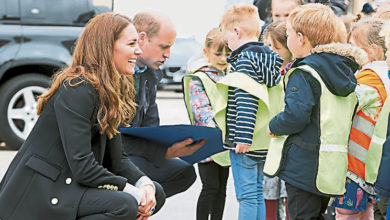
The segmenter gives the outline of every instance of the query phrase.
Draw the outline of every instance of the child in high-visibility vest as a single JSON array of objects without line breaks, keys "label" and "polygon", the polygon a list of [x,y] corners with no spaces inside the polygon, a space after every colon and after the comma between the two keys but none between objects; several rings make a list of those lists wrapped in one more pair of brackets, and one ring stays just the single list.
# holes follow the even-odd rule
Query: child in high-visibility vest
[{"label": "child in high-visibility vest", "polygon": [[280,56],[283,58],[283,62],[281,68],[281,74],[284,75],[289,70],[291,66],[293,61],[293,57],[287,46],[286,24],[286,21],[282,20],[278,20],[280,21],[275,21],[270,24],[265,30],[265,38],[264,42],[270,46],[272,50],[276,52]]},{"label": "child in high-visibility vest", "polygon": [[[386,200],[388,202],[387,207],[387,214],[386,219],[390,219],[390,205],[388,205],[390,202],[390,183],[389,185],[390,179],[390,124],[387,119],[387,127],[386,136],[387,138],[383,145],[382,152],[382,156],[380,165],[377,178],[375,185],[375,192],[381,196],[382,200]],[[385,42],[387,50],[386,51],[386,60],[388,68],[388,75],[390,78],[390,22],[383,27],[381,34],[385,37]],[[385,211],[382,209],[381,211],[383,215]],[[386,112],[388,118],[390,113]],[[385,206],[381,208],[386,208]]]},{"label": "child in high-visibility vest", "polygon": [[[259,101],[261,99],[256,92],[263,88],[267,89],[278,85],[280,78],[280,68],[282,60],[278,55],[262,42],[258,41],[260,33],[260,21],[257,8],[253,5],[237,4],[230,7],[223,15],[220,24],[221,29],[228,41],[228,46],[233,51],[228,61],[231,65],[231,69],[225,78],[220,81],[225,81],[228,88],[226,93],[223,94],[227,96],[226,119],[226,135],[224,145],[225,148],[230,149],[230,159],[236,194],[236,197],[239,202],[239,220],[245,220],[254,219],[261,220],[265,219],[265,206],[262,192],[263,170],[265,159],[267,153],[268,143],[262,140],[268,139],[265,129],[258,133],[259,127],[256,127],[256,123],[262,120],[268,120],[267,111]],[[259,137],[266,137],[260,141]],[[262,114],[266,117],[257,116]]]},{"label": "child in high-visibility vest", "polygon": [[371,160],[367,156],[375,125],[384,103],[388,95],[387,93],[390,89],[390,81],[387,75],[387,66],[385,60],[385,43],[384,38],[379,35],[384,23],[383,20],[367,17],[354,24],[350,34],[349,43],[361,48],[368,54],[369,62],[363,66],[361,70],[355,74],[358,84],[356,91],[359,101],[359,105],[353,122],[348,147],[348,168],[346,186],[346,193],[343,198],[335,197],[331,205],[336,207],[336,218],[340,220],[358,219],[365,220],[374,219],[373,210],[373,205],[377,199],[372,185],[366,183],[366,164]]},{"label": "child in high-visibility vest", "polygon": [[[268,25],[265,31],[264,38],[264,42],[271,47],[271,49],[284,59],[281,68],[281,74],[284,75],[287,73],[291,66],[293,61],[292,55],[287,46],[286,24],[286,20],[277,20]],[[286,215],[285,219],[288,220],[287,201],[287,193],[285,187],[285,182],[276,176],[272,178],[264,176],[264,180],[263,191],[265,201],[266,209],[266,220],[276,220],[278,211],[278,202],[280,201],[285,203],[285,211]],[[282,218],[282,213],[280,213]]]},{"label": "child in high-visibility vest", "polygon": [[[225,203],[226,193],[226,187],[229,174],[229,167],[224,167],[214,162],[211,157],[198,163],[198,168],[199,174],[202,184],[202,189],[198,199],[196,215],[196,220],[205,220],[209,219],[222,220]],[[214,28],[208,32],[206,37],[202,56],[189,61],[187,67],[191,75],[198,72],[206,74],[214,83],[224,77],[228,67],[227,58],[231,52],[227,45],[227,41],[218,28]],[[208,93],[207,86],[205,86],[200,78],[196,77],[192,77],[189,82],[189,88],[183,87],[188,91],[182,91],[189,94],[189,100],[187,100],[191,107],[191,112],[193,120],[192,124],[196,125],[213,127],[217,126],[214,119],[213,107],[211,103],[211,99],[215,99],[219,97],[213,97]]]},{"label": "child in high-visibility vest", "polygon": [[[269,124],[270,135],[287,137],[278,154],[274,154],[274,158],[280,161],[275,174],[285,181],[287,190],[289,215],[291,219],[322,219],[322,215],[328,206],[329,195],[342,195],[345,191],[345,176],[347,165],[347,144],[356,102],[355,88],[357,83],[354,73],[367,60],[361,58],[367,55],[361,49],[345,44],[332,42],[344,40],[339,32],[340,20],[329,7],[319,4],[309,4],[299,6],[291,11],[287,21],[287,46],[296,59],[291,68],[284,79],[285,89],[285,105],[284,110],[274,117]],[[269,157],[277,146],[270,146],[267,162]]]}]

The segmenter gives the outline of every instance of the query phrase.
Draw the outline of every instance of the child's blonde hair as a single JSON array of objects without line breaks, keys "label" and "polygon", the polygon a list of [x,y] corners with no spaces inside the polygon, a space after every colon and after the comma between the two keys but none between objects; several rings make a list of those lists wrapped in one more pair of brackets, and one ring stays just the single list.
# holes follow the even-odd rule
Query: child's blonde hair
[{"label": "child's blonde hair", "polygon": [[287,22],[292,28],[295,32],[299,32],[306,36],[312,47],[322,44],[332,43],[337,37],[337,30],[340,26],[339,19],[334,13],[329,6],[317,3],[310,3],[308,4],[299,6],[293,10],[291,12],[287,20]]},{"label": "child's blonde hair", "polygon": [[257,7],[251,5],[239,3],[240,4],[235,4],[229,7],[225,13],[223,14],[222,19],[219,26],[224,30],[232,31],[235,26],[240,28],[249,36],[255,36],[259,38],[261,31],[261,26],[264,22],[261,21],[259,16]]},{"label": "child's blonde hair", "polygon": [[352,38],[356,41],[365,46],[369,46],[374,44],[379,46],[382,47],[383,54],[377,54],[382,56],[383,59],[385,56],[386,47],[385,42],[385,38],[382,36],[380,34],[385,22],[381,19],[370,17],[365,17],[359,21],[354,24],[353,25],[351,33],[350,38]]},{"label": "child's blonde hair", "polygon": [[228,47],[227,39],[225,37],[222,33],[219,28],[214,28],[210,30],[206,36],[204,47],[207,50],[209,50],[213,48],[217,48],[217,51],[223,51],[224,49],[229,52],[230,50]]},{"label": "child's blonde hair", "polygon": [[385,40],[385,44],[387,48],[387,50],[390,50],[390,22],[387,22],[387,24],[386,22],[384,26],[383,24],[383,27],[380,33],[380,36],[384,38]]},{"label": "child's blonde hair", "polygon": [[375,13],[373,16],[374,17],[385,20],[390,20],[390,9],[388,10],[386,10]]},{"label": "child's blonde hair", "polygon": [[336,27],[337,32],[335,36],[335,37],[332,42],[344,43],[348,43],[347,42],[348,35],[345,23],[342,19],[343,18],[339,18],[338,21],[337,23],[336,21]]}]

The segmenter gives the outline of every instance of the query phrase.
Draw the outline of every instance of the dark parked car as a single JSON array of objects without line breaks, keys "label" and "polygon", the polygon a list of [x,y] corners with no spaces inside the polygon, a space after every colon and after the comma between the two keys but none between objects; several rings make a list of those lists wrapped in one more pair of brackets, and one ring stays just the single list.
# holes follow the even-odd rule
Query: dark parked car
[{"label": "dark parked car", "polygon": [[171,49],[171,55],[169,59],[165,62],[161,69],[163,73],[163,78],[160,82],[159,88],[167,90],[171,89],[176,90],[181,90],[181,82],[182,78],[187,72],[186,68],[187,62],[194,54],[201,52],[202,48],[200,44],[196,39],[192,37],[190,38],[178,37],[175,42]]},{"label": "dark parked car", "polygon": [[8,148],[18,149],[32,129],[38,117],[36,113],[37,97],[46,91],[50,84],[50,78],[56,70],[71,64],[72,48],[87,21],[98,13],[109,11],[108,7],[94,6],[92,0],[0,0],[0,140],[6,142]]}]

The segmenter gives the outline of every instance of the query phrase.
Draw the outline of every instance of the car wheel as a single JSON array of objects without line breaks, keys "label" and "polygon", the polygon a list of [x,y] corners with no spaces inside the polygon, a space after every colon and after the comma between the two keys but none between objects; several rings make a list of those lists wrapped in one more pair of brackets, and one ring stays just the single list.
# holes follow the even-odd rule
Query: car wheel
[{"label": "car wheel", "polygon": [[38,118],[37,111],[36,111],[38,96],[44,93],[50,85],[50,77],[40,74],[30,73],[28,74],[24,74],[10,79],[0,87],[0,140],[5,142],[8,149],[18,150],[34,126]]}]

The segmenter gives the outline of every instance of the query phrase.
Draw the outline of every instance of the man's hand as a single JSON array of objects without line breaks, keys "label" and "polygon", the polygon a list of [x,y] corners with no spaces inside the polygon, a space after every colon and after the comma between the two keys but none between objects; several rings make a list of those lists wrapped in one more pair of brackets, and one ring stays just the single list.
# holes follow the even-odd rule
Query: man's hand
[{"label": "man's hand", "polygon": [[249,150],[251,146],[247,144],[236,144],[235,153],[245,153],[249,152]]},{"label": "man's hand", "polygon": [[167,149],[166,156],[164,157],[169,158],[170,158],[186,156],[191,155],[197,150],[201,147],[202,147],[206,140],[207,139],[202,139],[202,140],[191,145],[188,144],[190,144],[194,141],[193,140],[192,138],[189,138],[183,141],[179,142],[178,142],[173,145]]},{"label": "man's hand", "polygon": [[137,220],[146,220],[153,214],[154,208],[156,205],[155,195],[155,191],[154,187],[148,184],[141,187],[139,189],[143,191],[143,195],[141,199],[141,203],[138,209],[138,216]]}]

